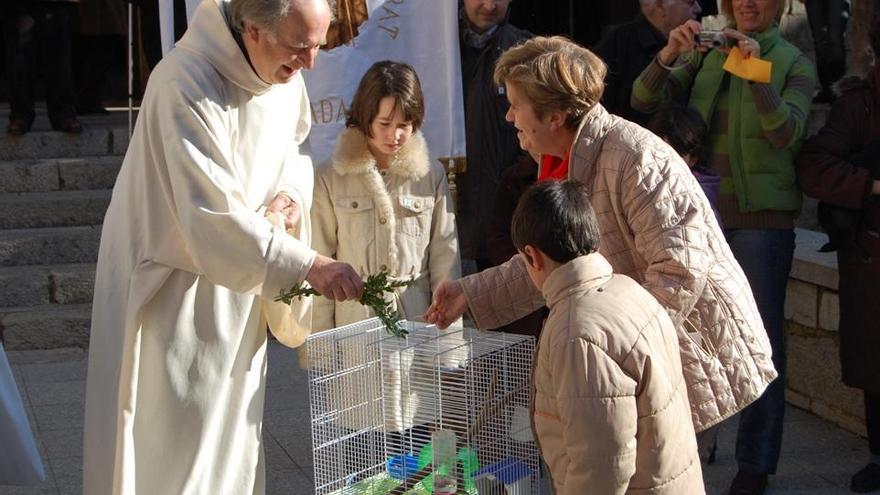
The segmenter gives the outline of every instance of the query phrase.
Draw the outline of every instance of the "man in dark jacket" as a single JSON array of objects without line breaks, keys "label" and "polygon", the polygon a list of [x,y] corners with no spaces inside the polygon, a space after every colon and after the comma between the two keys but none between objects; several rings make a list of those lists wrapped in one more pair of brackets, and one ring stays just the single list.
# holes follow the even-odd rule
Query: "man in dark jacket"
[{"label": "man in dark jacket", "polygon": [[697,19],[701,12],[700,0],[641,0],[641,13],[635,20],[621,25],[606,36],[597,44],[594,50],[608,66],[605,91],[602,98],[602,104],[610,112],[644,126],[650,116],[633,110],[630,105],[631,88],[635,80],[665,44],[670,31],[690,19]]},{"label": "man in dark jacket", "polygon": [[531,160],[530,156],[520,149],[515,128],[504,119],[509,105],[503,90],[494,84],[493,75],[496,59],[507,49],[533,35],[507,23],[510,0],[462,0],[460,36],[466,135],[466,167],[456,174],[457,206],[457,218],[463,271],[468,274],[491,266],[487,249],[490,222],[501,173],[519,160]]}]

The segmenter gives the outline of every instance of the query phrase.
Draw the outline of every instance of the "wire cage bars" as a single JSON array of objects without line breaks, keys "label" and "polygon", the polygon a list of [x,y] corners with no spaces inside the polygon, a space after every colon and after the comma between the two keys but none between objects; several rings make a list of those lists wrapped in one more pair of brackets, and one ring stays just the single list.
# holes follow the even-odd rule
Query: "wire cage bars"
[{"label": "wire cage bars", "polygon": [[417,322],[401,322],[410,334],[402,338],[388,335],[377,317],[310,336],[307,342],[310,398],[316,495],[390,494],[394,495],[447,494],[516,495],[539,494],[539,457],[531,434],[528,406],[535,341],[533,337],[468,329],[443,329]]}]

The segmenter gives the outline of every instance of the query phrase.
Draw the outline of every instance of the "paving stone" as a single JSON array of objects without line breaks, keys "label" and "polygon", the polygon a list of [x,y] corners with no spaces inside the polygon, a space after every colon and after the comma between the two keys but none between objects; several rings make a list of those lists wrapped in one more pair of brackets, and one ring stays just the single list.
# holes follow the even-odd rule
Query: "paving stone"
[{"label": "paving stone", "polygon": [[45,159],[41,160],[26,160],[0,161],[0,193],[14,192],[45,191],[58,190],[60,187],[58,165],[55,159]]},{"label": "paving stone", "polygon": [[29,365],[52,363],[58,363],[65,366],[75,365],[84,367],[87,360],[87,352],[81,348],[56,348],[49,350],[16,350],[7,352],[7,356],[14,369]]},{"label": "paving stone", "polygon": [[[81,357],[59,362],[41,362],[30,364],[22,365],[21,370],[24,375],[26,385],[30,387],[36,384],[45,383],[70,382],[85,381],[88,363],[85,353],[81,353]],[[65,349],[60,351],[66,353],[69,351]]]},{"label": "paving stone", "polygon": [[101,224],[110,201],[111,190],[91,190],[89,191],[62,191],[0,194],[0,229],[25,229],[45,227],[54,227]]},{"label": "paving stone", "polygon": [[[785,391],[785,399],[787,403],[804,410],[810,410],[811,404],[811,399],[805,395],[787,388]],[[786,417],[786,421],[790,419],[789,417]]]},{"label": "paving stone", "polygon": [[82,457],[83,453],[83,432],[82,425],[77,429],[75,424],[69,427],[40,432],[46,454],[46,458],[51,461],[74,457]]},{"label": "paving stone", "polygon": [[31,398],[31,402],[33,406],[40,406],[62,404],[81,404],[85,401],[86,381],[66,381],[64,382],[35,382],[28,385],[28,393]]},{"label": "paving stone", "polygon": [[814,400],[811,405],[811,411],[818,416],[831,422],[845,430],[853,432],[863,436],[867,435],[864,418],[853,410],[865,407],[855,401],[846,405],[836,404],[819,400]]},{"label": "paving stone", "polygon": [[97,259],[97,255],[101,232],[101,225],[93,226],[61,227],[30,229],[17,229],[0,231],[0,266],[14,266],[56,264],[77,263],[94,263]]},{"label": "paving stone", "polygon": [[308,409],[276,409],[264,412],[264,421],[263,425],[264,435],[268,432],[276,440],[295,463],[302,468],[311,465],[313,457],[312,452],[311,427]]},{"label": "paving stone", "polygon": [[266,458],[266,493],[281,495],[314,493],[313,481],[305,475],[303,471],[294,463],[274,437],[264,433],[264,450]]},{"label": "paving stone", "polygon": [[47,473],[47,480],[36,486],[22,486],[0,485],[0,495],[56,495],[58,492],[53,478],[48,477]]},{"label": "paving stone", "polygon": [[82,457],[65,457],[67,458],[51,459],[49,462],[52,468],[59,494],[62,495],[82,495]]},{"label": "paving stone", "polygon": [[53,430],[65,430],[70,431],[74,429],[81,429],[84,421],[84,404],[55,404],[57,405],[39,406],[34,406],[33,409],[37,424],[37,429],[41,434]]},{"label": "paving stone", "polygon": [[9,350],[26,349],[48,349],[64,347],[80,347],[84,348],[88,346],[91,314],[91,304],[71,304],[69,305],[48,305],[19,308],[4,308],[0,310],[6,313],[0,314],[0,322],[4,327],[4,334],[7,341],[6,345]]}]

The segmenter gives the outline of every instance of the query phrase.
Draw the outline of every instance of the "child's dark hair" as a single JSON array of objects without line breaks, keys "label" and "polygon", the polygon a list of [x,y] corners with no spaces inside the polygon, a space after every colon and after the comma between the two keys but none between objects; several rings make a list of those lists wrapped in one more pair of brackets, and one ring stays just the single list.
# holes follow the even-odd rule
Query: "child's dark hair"
[{"label": "child's dark hair", "polygon": [[514,213],[511,228],[512,240],[516,248],[522,252],[527,244],[540,250],[556,262],[564,263],[597,250],[600,237],[598,223],[591,204],[587,187],[577,180],[542,182],[528,189],[522,196]]},{"label": "child's dark hair", "polygon": [[673,104],[661,108],[650,120],[647,125],[647,129],[651,131],[666,142],[681,156],[691,155],[696,158],[702,158],[703,150],[703,144],[707,131],[707,127],[698,111],[692,108],[677,104]]},{"label": "child's dark hair", "polygon": [[419,79],[414,69],[409,64],[387,60],[377,62],[370,67],[361,79],[350,106],[345,126],[358,128],[366,135],[372,137],[370,126],[377,114],[381,100],[389,96],[395,99],[395,110],[400,107],[406,120],[412,123],[413,130],[419,130],[424,118],[424,99]]}]

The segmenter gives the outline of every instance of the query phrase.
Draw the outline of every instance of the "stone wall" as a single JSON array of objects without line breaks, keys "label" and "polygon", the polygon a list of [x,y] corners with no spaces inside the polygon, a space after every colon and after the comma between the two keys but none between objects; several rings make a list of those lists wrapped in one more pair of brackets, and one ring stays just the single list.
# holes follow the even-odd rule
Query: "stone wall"
[{"label": "stone wall", "polygon": [[797,228],[796,249],[792,269],[789,278],[785,308],[787,361],[786,393],[787,401],[796,406],[807,410],[848,430],[865,436],[863,399],[861,390],[850,388],[842,384],[839,359],[838,306],[838,278],[836,257],[834,253],[821,253],[817,251],[827,240],[826,234]]}]

